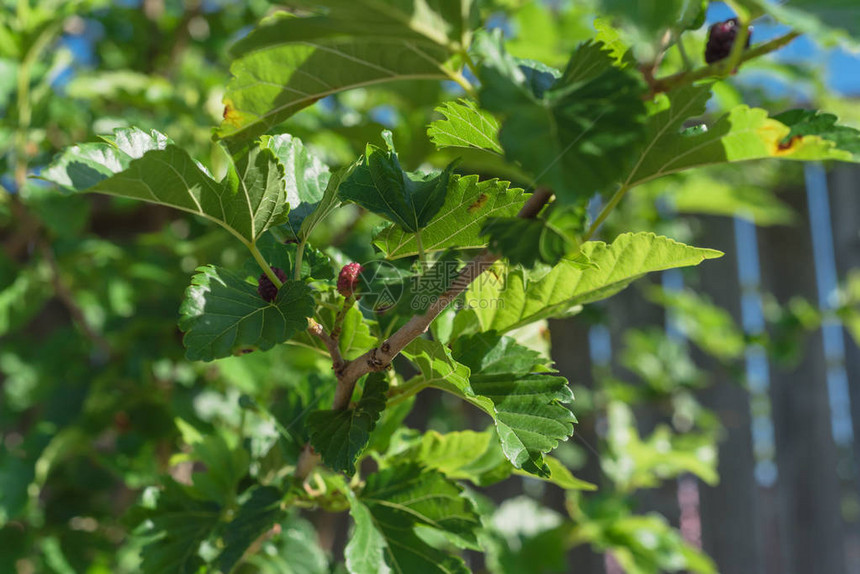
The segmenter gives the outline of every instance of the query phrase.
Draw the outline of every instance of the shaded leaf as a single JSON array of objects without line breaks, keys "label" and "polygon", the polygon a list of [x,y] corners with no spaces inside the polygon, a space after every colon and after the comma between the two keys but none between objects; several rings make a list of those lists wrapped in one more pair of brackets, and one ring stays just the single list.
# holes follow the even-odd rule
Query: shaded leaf
[{"label": "shaded leaf", "polygon": [[[419,526],[441,531],[447,535],[473,546],[477,544],[475,529],[480,526],[480,521],[469,500],[462,496],[462,489],[439,472],[423,469],[415,464],[406,464],[382,470],[368,477],[366,485],[358,498],[358,504],[365,506],[372,518],[372,525],[384,538],[384,560],[394,572],[465,573],[469,571],[462,559],[430,546],[415,534],[415,527]],[[381,545],[378,537],[357,530],[355,537],[370,541],[372,545],[363,549],[365,556],[361,564],[379,564],[378,553]],[[365,519],[361,522],[363,531],[371,527],[371,522]],[[360,548],[355,544],[351,550],[357,554]]]},{"label": "shaded leaf", "polygon": [[209,265],[198,268],[180,309],[179,327],[185,334],[183,340],[187,350],[186,355],[189,359],[209,361],[250,350],[266,350],[289,339],[297,333],[307,328],[307,318],[313,315],[315,304],[308,287],[301,282],[288,281],[280,288],[274,301],[270,303],[259,297],[256,286],[245,281],[238,275],[228,270]]},{"label": "shaded leaf", "polygon": [[480,98],[482,107],[503,117],[499,137],[507,159],[520,163],[535,179],[535,183],[552,188],[561,202],[577,202],[607,188],[616,180],[618,171],[638,147],[643,134],[645,108],[641,98],[644,88],[638,78],[613,66],[613,60],[601,44],[583,44],[574,53],[562,78],[549,85],[552,74],[530,64],[520,64],[504,52],[497,42],[485,39],[481,44],[483,60],[480,72],[482,83]]},{"label": "shaded leaf", "polygon": [[[295,264],[298,247],[296,243],[282,243],[279,239],[281,235],[278,230],[272,229],[258,240],[257,247],[264,260],[271,266],[279,268],[286,272],[288,276],[292,276]],[[329,257],[309,244],[302,246],[303,252],[301,267],[301,276],[303,280],[322,280],[335,278],[335,270],[332,262]],[[242,270],[246,277],[256,283],[261,273],[260,265],[254,260],[249,258],[245,260]]]},{"label": "shaded leaf", "polygon": [[320,410],[313,413],[307,418],[311,445],[322,457],[324,463],[333,470],[345,472],[350,475],[355,474],[355,462],[368,443],[371,432],[385,407],[388,385],[385,373],[371,373],[366,380],[362,397],[355,406],[340,411],[328,410]]},{"label": "shaded leaf", "polygon": [[390,131],[384,134],[387,144],[387,151],[368,144],[364,159],[340,185],[339,194],[342,200],[351,201],[394,222],[405,231],[414,233],[425,227],[440,210],[445,199],[453,166],[453,163],[440,173],[432,173],[424,174],[407,172],[402,169],[391,139]]},{"label": "shaded leaf", "polygon": [[584,229],[586,220],[586,210],[582,208],[555,205],[548,209],[545,216],[529,219],[512,217],[500,218],[493,217],[487,220],[482,230],[482,235],[488,236],[490,248],[494,251],[500,253],[512,264],[533,268],[539,263],[552,266],[556,264],[567,254],[573,251],[578,242],[575,235]]},{"label": "shaded leaf", "polygon": [[223,542],[225,546],[218,558],[218,565],[222,572],[229,573],[238,564],[244,554],[256,540],[276,523],[281,521],[285,513],[281,506],[283,495],[278,489],[271,486],[257,486],[252,488],[250,495],[239,507],[234,517],[225,528],[223,535]]},{"label": "shaded leaf", "polygon": [[281,525],[281,533],[275,543],[269,543],[265,544],[262,551],[247,558],[246,561],[259,569],[260,574],[329,574],[330,570],[328,559],[324,551],[320,548],[316,531],[312,524],[298,516],[294,515]]},{"label": "shaded leaf", "polygon": [[168,478],[162,491],[152,489],[143,495],[155,498],[155,502],[140,515],[147,520],[144,533],[153,537],[152,541],[145,545],[141,553],[141,571],[146,574],[161,574],[167,572],[174,572],[184,574],[194,574],[205,564],[199,553],[200,544],[209,538],[220,523],[221,507],[215,502],[197,499],[189,495],[183,486]]}]

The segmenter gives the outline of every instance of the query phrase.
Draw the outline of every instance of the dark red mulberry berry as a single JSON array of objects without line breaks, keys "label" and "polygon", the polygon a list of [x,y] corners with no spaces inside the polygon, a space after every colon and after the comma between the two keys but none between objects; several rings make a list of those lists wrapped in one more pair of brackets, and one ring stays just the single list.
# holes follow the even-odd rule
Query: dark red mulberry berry
[{"label": "dark red mulberry berry", "polygon": [[[278,293],[278,289],[272,282],[264,272],[259,278],[257,291],[260,297],[269,302],[273,302]],[[271,267],[272,270],[281,282],[285,282],[287,279],[287,275],[282,269],[275,267]]]},{"label": "dark red mulberry berry", "polygon": [[[712,64],[729,56],[737,35],[739,22],[737,18],[733,18],[722,22],[716,23],[711,26],[709,30],[708,40],[705,53],[705,59],[708,64]],[[750,47],[750,42],[753,30],[750,25],[748,36],[746,42],[746,47]]]},{"label": "dark red mulberry berry", "polygon": [[345,297],[349,297],[354,295],[355,291],[359,284],[359,276],[363,269],[361,265],[357,263],[348,263],[340,271],[337,283],[337,289],[339,293]]}]

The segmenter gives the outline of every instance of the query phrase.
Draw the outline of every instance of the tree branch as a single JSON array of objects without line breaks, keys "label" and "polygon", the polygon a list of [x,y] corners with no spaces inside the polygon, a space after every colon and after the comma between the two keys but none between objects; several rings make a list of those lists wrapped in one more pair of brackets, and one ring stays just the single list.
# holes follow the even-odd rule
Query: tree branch
[{"label": "tree branch", "polygon": [[[466,264],[448,290],[436,300],[424,314],[413,317],[379,346],[367,352],[353,361],[346,362],[338,376],[338,382],[332,406],[333,410],[342,410],[348,408],[357,382],[365,374],[386,369],[394,358],[398,354],[412,341],[425,332],[436,317],[453,301],[468,288],[470,284],[499,259],[499,255],[485,249]],[[517,216],[523,218],[535,218],[554,195],[549,189],[538,188],[525,203]],[[296,476],[302,480],[311,472],[319,458],[307,444],[299,459],[296,470]]]},{"label": "tree branch", "polygon": [[694,70],[681,72],[676,74],[656,79],[651,84],[651,91],[649,98],[661,92],[666,92],[683,85],[688,85],[699,80],[711,77],[724,77],[729,75],[736,67],[745,62],[759,57],[779,49],[801,35],[799,31],[792,31],[784,35],[758,45],[744,52],[736,63],[730,61],[731,57],[709,65]]},{"label": "tree branch", "polygon": [[308,331],[313,335],[319,338],[325,345],[332,359],[333,369],[340,380],[345,362],[340,351],[338,341],[335,337],[330,336],[325,330],[323,326],[313,319],[309,319]]}]

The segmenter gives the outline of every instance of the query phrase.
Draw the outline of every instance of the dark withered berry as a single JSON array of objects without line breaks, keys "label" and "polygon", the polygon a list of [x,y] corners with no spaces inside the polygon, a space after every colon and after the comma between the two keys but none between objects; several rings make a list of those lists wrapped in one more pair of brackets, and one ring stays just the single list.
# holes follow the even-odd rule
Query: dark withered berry
[{"label": "dark withered berry", "polygon": [[[735,41],[738,32],[739,22],[737,18],[733,18],[728,20],[714,24],[710,27],[708,37],[705,53],[705,59],[708,64],[712,64],[729,56]],[[749,48],[753,29],[750,25],[748,36],[746,42],[746,47]]]},{"label": "dark withered berry", "polygon": [[347,297],[354,295],[355,291],[359,284],[359,276],[364,267],[357,263],[347,263],[341,270],[338,277],[337,286],[337,290],[342,296]]},{"label": "dark withered berry", "polygon": [[[264,272],[259,278],[257,291],[261,298],[269,302],[274,301],[278,293],[278,289],[272,282]],[[275,267],[271,267],[272,270],[281,282],[285,282],[287,278],[286,274],[282,269]]]}]

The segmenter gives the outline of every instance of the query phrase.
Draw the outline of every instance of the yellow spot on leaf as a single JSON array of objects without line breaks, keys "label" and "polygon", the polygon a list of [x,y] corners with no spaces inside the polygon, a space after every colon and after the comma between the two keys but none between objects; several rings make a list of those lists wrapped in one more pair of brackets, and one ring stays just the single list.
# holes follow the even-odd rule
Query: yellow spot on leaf
[{"label": "yellow spot on leaf", "polygon": [[471,214],[477,211],[483,207],[486,203],[489,198],[487,194],[481,193],[477,200],[468,207],[467,211]]}]

